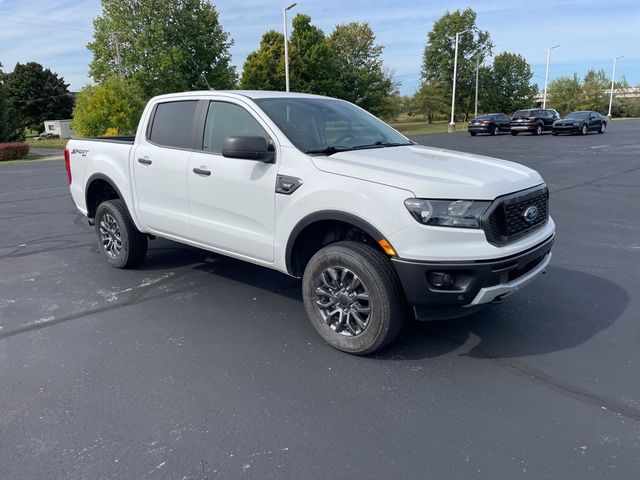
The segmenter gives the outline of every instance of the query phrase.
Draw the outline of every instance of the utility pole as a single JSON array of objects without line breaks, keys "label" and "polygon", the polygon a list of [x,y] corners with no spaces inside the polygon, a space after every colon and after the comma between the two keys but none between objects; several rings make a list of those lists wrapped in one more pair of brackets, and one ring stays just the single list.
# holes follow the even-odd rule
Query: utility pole
[{"label": "utility pole", "polygon": [[122,66],[120,50],[120,46],[117,35],[120,33],[118,32],[111,32],[111,34],[110,35],[114,44],[116,57],[116,63],[119,76],[122,77],[123,75],[122,70]]},{"label": "utility pole", "polygon": [[545,80],[544,88],[543,103],[543,109],[546,108],[547,89],[548,77],[549,70],[550,56],[551,50],[556,48],[560,46],[559,44],[548,48],[547,57],[546,67]]},{"label": "utility pole", "polygon": [[286,92],[290,92],[289,70],[288,47],[288,41],[287,28],[288,24],[287,17],[287,11],[295,7],[298,3],[293,3],[283,8],[283,24],[284,42],[285,64],[285,74],[286,88]]},{"label": "utility pole", "polygon": [[612,102],[614,89],[615,73],[617,60],[624,57],[625,56],[619,56],[614,58],[613,64],[613,68],[611,82],[611,86],[609,103],[608,114],[608,118],[611,119],[612,117],[611,111],[612,107]]},{"label": "utility pole", "polygon": [[479,73],[480,57],[480,53],[479,51],[476,57],[476,66],[475,87],[475,100],[474,117],[475,119],[478,115],[478,103],[479,81]]}]

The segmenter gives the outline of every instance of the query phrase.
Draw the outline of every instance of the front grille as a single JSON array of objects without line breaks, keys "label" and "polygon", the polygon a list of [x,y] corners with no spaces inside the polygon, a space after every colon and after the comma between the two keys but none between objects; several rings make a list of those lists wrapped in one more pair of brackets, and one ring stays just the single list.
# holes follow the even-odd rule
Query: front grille
[{"label": "front grille", "polygon": [[[545,185],[497,198],[484,216],[483,225],[488,241],[495,245],[503,245],[523,236],[530,232],[543,226],[548,221],[548,202],[549,196],[548,189]],[[531,207],[537,207],[538,215],[532,220],[528,221],[525,217],[525,211]]]}]

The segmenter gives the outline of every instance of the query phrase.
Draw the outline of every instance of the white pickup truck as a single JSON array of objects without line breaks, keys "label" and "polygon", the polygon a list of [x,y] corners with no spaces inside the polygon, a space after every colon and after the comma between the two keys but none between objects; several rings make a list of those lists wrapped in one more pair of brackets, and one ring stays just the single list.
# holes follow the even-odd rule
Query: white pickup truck
[{"label": "white pickup truck", "polygon": [[334,347],[353,354],[368,354],[391,342],[400,331],[409,311],[420,320],[459,315],[501,300],[543,273],[550,260],[555,227],[548,211],[548,190],[538,172],[508,161],[417,145],[372,115],[348,102],[314,95],[248,91],[206,91],[165,95],[153,98],[144,111],[135,137],[71,139],[64,153],[73,202],[95,228],[102,254],[110,264],[121,269],[137,266],[144,260],[148,239],[159,236],[268,267],[301,279],[306,313],[321,336]]}]

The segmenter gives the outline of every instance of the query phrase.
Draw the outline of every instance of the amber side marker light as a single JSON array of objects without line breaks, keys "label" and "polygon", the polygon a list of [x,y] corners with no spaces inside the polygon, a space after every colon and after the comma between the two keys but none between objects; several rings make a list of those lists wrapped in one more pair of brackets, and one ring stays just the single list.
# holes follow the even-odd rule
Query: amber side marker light
[{"label": "amber side marker light", "polygon": [[397,254],[393,247],[391,245],[387,240],[383,238],[378,241],[379,244],[385,252],[386,253],[390,256],[397,256]]}]

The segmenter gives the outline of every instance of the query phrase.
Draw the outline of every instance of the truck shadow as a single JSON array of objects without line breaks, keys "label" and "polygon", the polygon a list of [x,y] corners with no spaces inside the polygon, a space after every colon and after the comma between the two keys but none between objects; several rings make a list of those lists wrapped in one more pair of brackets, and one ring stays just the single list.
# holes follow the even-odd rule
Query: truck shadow
[{"label": "truck shadow", "polygon": [[[524,290],[506,299],[503,304],[490,306],[472,315],[459,319],[430,322],[408,321],[400,337],[388,347],[370,357],[381,360],[409,360],[428,359],[455,352],[477,358],[515,358],[541,354],[568,349],[583,343],[610,326],[621,316],[630,300],[626,291],[616,283],[598,276],[552,265],[546,275]],[[167,242],[154,249],[143,268],[151,270],[186,267],[224,279],[286,297],[300,303],[300,321],[308,322],[302,304],[300,280],[266,268],[194,248]],[[272,318],[273,333],[278,334],[277,318]]]},{"label": "truck shadow", "polygon": [[629,297],[626,291],[615,283],[601,277],[565,268],[552,266],[547,270],[547,274],[523,291],[505,300],[503,304],[490,306],[479,312],[460,319],[435,322],[409,322],[400,338],[375,357],[381,359],[422,359],[432,357],[435,350],[431,344],[435,342],[440,344],[439,350],[446,351],[460,350],[460,354],[476,358],[517,358],[564,350],[580,345],[611,325],[620,317],[629,302]]}]

